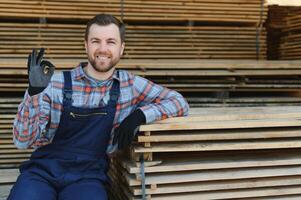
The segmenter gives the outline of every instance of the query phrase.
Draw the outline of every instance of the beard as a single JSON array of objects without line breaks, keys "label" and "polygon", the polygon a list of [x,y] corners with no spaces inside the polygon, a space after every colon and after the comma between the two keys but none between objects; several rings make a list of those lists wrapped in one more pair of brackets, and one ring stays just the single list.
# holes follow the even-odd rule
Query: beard
[{"label": "beard", "polygon": [[109,61],[105,60],[103,61],[98,59],[98,58],[96,55],[94,58],[90,55],[88,55],[88,60],[95,71],[104,73],[109,71],[119,62],[120,58],[121,57],[117,57],[113,58],[111,54],[109,57]]}]

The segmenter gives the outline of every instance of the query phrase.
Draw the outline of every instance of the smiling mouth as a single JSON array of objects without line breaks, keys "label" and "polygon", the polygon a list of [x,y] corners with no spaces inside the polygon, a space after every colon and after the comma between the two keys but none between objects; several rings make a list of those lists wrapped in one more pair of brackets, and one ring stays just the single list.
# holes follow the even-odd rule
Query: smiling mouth
[{"label": "smiling mouth", "polygon": [[99,60],[105,60],[110,58],[111,57],[103,56],[99,56],[99,55],[95,57]]}]

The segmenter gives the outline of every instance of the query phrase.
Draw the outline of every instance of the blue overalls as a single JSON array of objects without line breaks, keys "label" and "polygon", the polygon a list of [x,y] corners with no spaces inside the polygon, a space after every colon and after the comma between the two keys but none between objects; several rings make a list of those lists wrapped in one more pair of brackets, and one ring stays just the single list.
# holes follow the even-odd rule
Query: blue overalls
[{"label": "blue overalls", "polygon": [[110,99],[108,103],[105,107],[97,108],[80,108],[72,106],[72,83],[70,70],[64,73],[64,89],[63,110],[58,129],[51,144],[42,147],[33,152],[30,160],[23,163],[20,168],[21,173],[8,198],[10,200],[53,200],[57,199],[62,200],[100,200],[107,199],[107,194],[103,184],[109,179],[106,174],[108,166],[108,160],[106,154],[106,150],[109,141],[116,109],[116,105],[119,94],[119,82],[114,79],[110,94]]}]

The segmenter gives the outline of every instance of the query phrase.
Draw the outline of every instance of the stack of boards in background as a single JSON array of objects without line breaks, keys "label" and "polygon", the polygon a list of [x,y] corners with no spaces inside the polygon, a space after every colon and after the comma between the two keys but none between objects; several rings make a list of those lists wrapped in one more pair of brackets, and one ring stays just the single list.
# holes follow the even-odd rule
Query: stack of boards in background
[{"label": "stack of boards in background", "polygon": [[[86,59],[83,39],[85,22],[95,14],[104,12],[113,14],[122,19],[127,24],[126,33],[126,48],[123,58],[128,65],[119,67],[132,68],[154,81],[179,90],[186,97],[191,97],[196,106],[210,100],[209,104],[203,105],[222,106],[228,103],[224,99],[237,97],[235,86],[238,81],[227,72],[234,68],[236,64],[240,64],[242,59],[266,59],[266,31],[263,24],[267,17],[267,6],[265,0],[219,0],[201,0],[193,1],[187,0],[155,1],[119,1],[95,0],[87,1],[79,0],[70,4],[70,0],[53,1],[49,0],[39,1],[27,1],[14,0],[10,1],[0,1],[0,10],[4,11],[0,15],[0,84],[4,91],[21,92],[27,87],[26,64],[26,59],[32,48],[46,47],[46,58],[51,60],[56,65],[58,69],[71,68]],[[174,66],[180,71],[175,74],[181,74],[183,69],[191,69],[190,62],[203,65],[199,69],[205,68],[203,75],[199,76],[172,75],[164,76],[171,70],[169,66]],[[210,72],[210,77],[205,79],[207,68],[215,65],[210,63],[214,59],[234,61],[220,69],[228,73],[227,77],[220,77],[218,72]],[[155,66],[163,76],[149,77],[144,68],[144,63]],[[191,89],[192,84],[190,78],[198,83],[203,84],[195,89]],[[248,93],[245,97],[250,98],[255,94]],[[240,104],[235,99],[232,104]],[[245,105],[253,103],[248,100]],[[199,72],[194,73],[192,69],[190,73],[199,74]],[[258,101],[262,104],[262,97]],[[165,67],[165,62],[169,67]]]},{"label": "stack of boards in background", "polygon": [[[119,68],[126,69],[137,75],[145,77],[157,83],[180,92],[186,97],[189,102],[191,107],[204,107],[245,106],[296,105],[300,105],[301,99],[298,95],[300,87],[301,64],[297,61],[271,61],[239,60],[239,64],[236,60],[206,60],[193,59],[189,60],[183,59],[162,59],[158,60],[146,59],[140,60],[122,59],[118,66]],[[22,92],[27,88],[27,80],[26,59],[22,60],[5,60],[6,66],[0,69],[1,76],[0,89],[1,92],[11,91]],[[54,63],[58,70],[68,69],[68,67],[60,67],[69,65],[67,59],[57,59]],[[79,63],[82,60],[71,60]]]},{"label": "stack of boards in background", "polygon": [[[99,13],[107,13],[115,15],[126,23],[126,49],[122,60],[117,67],[125,69],[182,93],[187,99],[191,107],[232,107],[277,106],[300,105],[301,99],[298,93],[300,86],[301,64],[297,61],[266,61],[267,55],[267,47],[266,42],[267,32],[264,26],[267,16],[268,8],[265,0],[164,0],[160,1],[148,0],[47,0],[0,0],[0,153],[0,199],[4,198],[16,177],[18,164],[28,158],[32,150],[18,150],[14,147],[12,139],[12,124],[18,105],[21,100],[28,85],[27,80],[27,57],[32,48],[44,47],[46,51],[45,57],[56,65],[57,71],[73,68],[80,62],[86,60],[84,45],[84,31],[87,20]],[[179,156],[170,151],[167,156],[160,153],[160,157]],[[216,158],[218,163],[222,163],[217,159],[222,159],[224,152],[221,147],[221,154]],[[180,183],[174,187],[185,188],[185,184]],[[116,167],[125,166],[123,162]],[[228,150],[225,158],[229,157]],[[134,196],[140,195],[135,191]],[[258,134],[253,133],[259,137],[261,129]],[[172,128],[168,134],[173,133]],[[199,154],[197,149],[195,156]],[[206,154],[200,151],[200,155]],[[116,176],[115,172],[110,174]]]},{"label": "stack of boards in background", "polygon": [[[174,25],[170,26],[162,25],[154,25],[150,26],[140,25],[128,25],[126,29],[126,47],[123,58],[126,59],[160,59],[164,58],[173,59],[231,59],[256,59],[256,27],[210,26],[186,26]],[[85,59],[85,52],[83,38],[85,30],[85,25],[79,24],[62,24],[48,23],[46,24],[32,23],[23,24],[19,23],[0,23],[1,36],[0,39],[2,47],[0,52],[1,58],[26,58],[32,48],[36,48],[43,47],[47,48],[46,57],[54,60],[60,58],[69,59],[76,58]],[[258,37],[258,42],[265,45],[266,39],[266,35],[263,31]],[[266,47],[262,46],[260,53],[261,58],[265,58]]]},{"label": "stack of boards in background", "polygon": [[270,60],[278,60],[279,58],[280,39],[281,37],[282,29],[286,27],[287,26],[286,21],[286,17],[290,11],[290,10],[294,8],[295,7],[290,6],[286,6],[270,5],[268,8],[268,17],[265,25],[267,32],[267,59]]},{"label": "stack of boards in background", "polygon": [[172,118],[149,125],[140,126],[141,133],[138,137],[137,141],[127,153],[122,154],[112,162],[112,166],[109,173],[113,180],[113,192],[118,199],[129,200],[147,199],[154,200],[169,200],[222,199],[282,199],[296,200],[301,198],[301,142],[300,138],[301,134],[300,107],[291,106],[287,107],[281,107],[233,108],[199,108],[191,109],[191,116],[183,118]]},{"label": "stack of boards in background", "polygon": [[[4,91],[22,92],[27,87],[26,66],[26,58],[32,48],[46,47],[46,58],[51,60],[60,69],[72,68],[85,59],[85,53],[83,39],[85,22],[95,14],[104,12],[113,14],[120,18],[127,24],[126,33],[126,48],[123,59],[127,65],[121,64],[121,68],[134,68],[133,72],[183,93],[193,107],[222,106],[276,105],[280,103],[293,104],[299,104],[300,100],[293,95],[298,87],[298,81],[296,77],[300,74],[294,70],[296,65],[292,66],[292,71],[287,71],[291,68],[286,64],[285,78],[279,77],[279,71],[275,74],[268,72],[253,73],[253,69],[267,67],[277,71],[280,67],[269,63],[256,63],[254,59],[266,59],[266,31],[263,25],[266,20],[268,8],[265,0],[219,0],[202,0],[192,1],[188,0],[156,1],[105,1],[97,0],[85,1],[81,0],[75,1],[70,0],[54,1],[27,1],[14,0],[10,1],[0,1],[0,11],[6,11],[0,14],[4,20],[0,25],[0,84]],[[246,71],[242,74],[238,75],[234,72],[237,65]],[[225,64],[215,66],[213,59]],[[247,64],[241,59],[253,61]],[[157,72],[153,72],[152,68],[156,68]],[[281,98],[275,102],[275,97]],[[225,58],[232,61],[224,61]],[[174,69],[172,74],[170,69]],[[183,72],[188,69],[187,73]]]},{"label": "stack of boards in background", "polygon": [[280,42],[280,48],[279,50],[280,54],[279,58],[285,60],[294,60],[301,59],[301,7],[297,8],[295,8],[290,10],[287,15],[285,19],[286,23],[286,25],[282,30],[282,34]]},{"label": "stack of boards in background", "polygon": [[[99,13],[109,13],[122,18],[128,22],[135,22],[140,21],[144,23],[146,22],[163,21],[188,21],[186,20],[209,22],[228,22],[257,23],[262,16],[259,15],[261,6],[266,1],[258,0],[200,0],[167,0],[157,1],[147,0],[143,1],[139,0],[128,0],[124,1],[116,0],[62,0],[58,1],[52,0],[42,0],[44,1],[34,0],[25,1],[19,0],[15,0],[7,1],[1,0],[1,17],[22,18],[45,18],[65,21],[70,20],[87,20]],[[263,18],[266,17],[266,8],[263,9]]]},{"label": "stack of boards in background", "polygon": [[291,6],[277,6],[269,6],[269,11],[267,25],[266,23],[268,37],[267,42],[267,50],[268,48],[267,55],[268,59],[279,60],[300,60],[301,58],[301,7]]},{"label": "stack of boards in background", "polygon": [[[249,1],[243,0],[224,0],[218,1],[214,0],[180,1],[176,0],[166,1],[114,1],[100,0],[82,1],[69,1],[65,0],[59,1],[27,1],[14,0],[0,2],[0,17],[17,19],[9,23],[1,23],[1,49],[0,54],[2,58],[26,58],[32,47],[47,47],[46,57],[51,59],[62,58],[68,59],[75,58],[85,58],[85,54],[83,42],[84,25],[86,21],[96,14],[103,12],[113,14],[125,21],[128,25],[126,31],[127,36],[126,43],[125,59],[145,59],[150,58],[159,59],[163,58],[174,59],[182,58],[189,59],[209,58],[220,59],[266,59],[266,32],[262,25],[267,16],[267,7],[264,0],[253,0]],[[27,20],[27,23],[18,23],[19,19]],[[75,64],[71,61],[71,67]]]}]

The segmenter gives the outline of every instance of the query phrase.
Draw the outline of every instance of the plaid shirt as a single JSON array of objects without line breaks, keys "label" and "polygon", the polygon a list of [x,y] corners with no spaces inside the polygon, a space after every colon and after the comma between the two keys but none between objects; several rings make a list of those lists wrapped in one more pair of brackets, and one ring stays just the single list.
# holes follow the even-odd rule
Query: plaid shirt
[{"label": "plaid shirt", "polygon": [[[72,94],[73,106],[87,108],[93,108],[103,106],[107,104],[109,99],[109,93],[114,79],[120,82],[120,96],[117,103],[116,112],[113,124],[114,127],[112,131],[110,145],[112,141],[114,129],[132,112],[139,107],[146,116],[146,123],[150,123],[154,121],[171,117],[187,115],[189,107],[186,101],[180,94],[175,91],[165,88],[139,76],[134,75],[124,70],[119,70],[119,78],[116,70],[108,80],[102,81],[98,81],[90,77],[85,74],[81,65],[71,71],[73,95]],[[25,148],[32,147],[37,148],[49,144],[52,140],[58,127],[63,105],[63,97],[62,92],[64,84],[63,72],[54,74],[47,88],[41,93],[31,97],[26,90],[24,98],[18,108],[18,112],[14,122],[14,143],[19,148]],[[108,152],[114,151],[114,147],[108,145]]]}]

